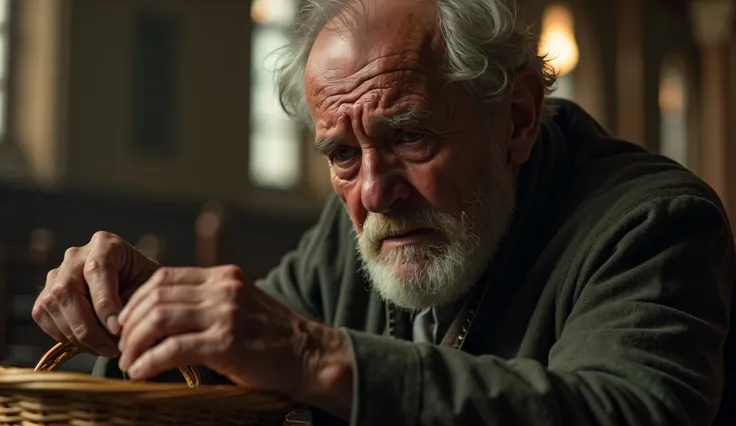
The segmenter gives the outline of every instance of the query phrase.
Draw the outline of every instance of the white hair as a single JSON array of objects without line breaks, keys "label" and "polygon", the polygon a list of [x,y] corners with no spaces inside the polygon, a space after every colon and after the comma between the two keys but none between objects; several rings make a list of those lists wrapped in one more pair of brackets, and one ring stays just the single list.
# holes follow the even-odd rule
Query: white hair
[{"label": "white hair", "polygon": [[[528,26],[519,19],[515,0],[434,0],[445,50],[443,77],[450,82],[462,82],[481,106],[492,112],[512,87],[514,72],[522,68],[531,67],[538,73],[548,94],[552,89],[557,77],[544,56],[537,53],[535,40]],[[355,5],[359,0],[303,0],[303,5],[295,20],[295,33],[291,43],[281,50],[275,70],[279,100],[284,110],[290,117],[311,124],[311,116],[305,100],[304,83],[306,64],[314,42],[318,34],[328,23],[342,12],[355,12]]]}]

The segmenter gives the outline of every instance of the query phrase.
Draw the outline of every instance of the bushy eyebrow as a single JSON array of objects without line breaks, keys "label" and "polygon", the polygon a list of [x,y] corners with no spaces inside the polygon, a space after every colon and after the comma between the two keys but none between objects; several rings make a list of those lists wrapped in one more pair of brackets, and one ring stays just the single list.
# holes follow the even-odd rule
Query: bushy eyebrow
[{"label": "bushy eyebrow", "polygon": [[408,111],[388,116],[382,116],[375,119],[379,123],[395,129],[403,129],[418,124],[432,115],[430,111],[424,108],[417,107]]},{"label": "bushy eyebrow", "polygon": [[314,146],[317,153],[325,156],[336,150],[342,143],[343,141],[341,137],[326,137],[315,140]]},{"label": "bushy eyebrow", "polygon": [[[384,125],[393,129],[404,129],[418,124],[432,116],[431,110],[419,107],[417,107],[410,110],[392,115],[382,116],[375,118],[377,123]],[[317,153],[323,155],[327,155],[337,149],[343,142],[343,138],[338,136],[329,136],[315,140],[314,146]]]}]

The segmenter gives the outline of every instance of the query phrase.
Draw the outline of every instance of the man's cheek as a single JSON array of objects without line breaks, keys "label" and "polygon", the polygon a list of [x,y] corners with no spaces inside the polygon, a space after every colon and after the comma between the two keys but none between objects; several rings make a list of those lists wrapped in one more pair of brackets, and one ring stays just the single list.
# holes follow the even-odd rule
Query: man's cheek
[{"label": "man's cheek", "polygon": [[362,203],[359,185],[352,184],[348,186],[343,186],[341,185],[335,186],[336,194],[341,201],[355,229],[358,233],[362,232],[363,227],[367,214],[366,210]]},{"label": "man's cheek", "polygon": [[352,212],[348,207],[346,209],[357,235],[361,235],[363,231],[365,225],[365,221],[366,215],[354,211]]}]

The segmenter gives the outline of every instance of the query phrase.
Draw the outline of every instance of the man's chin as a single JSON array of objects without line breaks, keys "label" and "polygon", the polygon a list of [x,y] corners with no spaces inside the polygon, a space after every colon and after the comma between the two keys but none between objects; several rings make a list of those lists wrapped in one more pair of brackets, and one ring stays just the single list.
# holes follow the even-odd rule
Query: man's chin
[{"label": "man's chin", "polygon": [[442,305],[450,301],[455,299],[454,294],[445,294],[445,292],[429,292],[425,289],[416,285],[418,283],[408,283],[395,281],[391,283],[383,283],[379,285],[374,285],[376,289],[383,299],[402,309],[413,310],[417,311]]},{"label": "man's chin", "polygon": [[427,280],[427,273],[431,265],[431,261],[427,259],[403,259],[390,266],[386,265],[381,265],[380,268],[384,270],[387,274],[391,276],[395,282],[405,287],[415,287]]},{"label": "man's chin", "polygon": [[428,273],[429,263],[417,261],[405,261],[391,266],[374,264],[372,268],[369,268],[372,283],[374,287],[384,299],[402,308],[419,310],[431,306],[435,300],[428,293],[426,288],[429,281]]}]

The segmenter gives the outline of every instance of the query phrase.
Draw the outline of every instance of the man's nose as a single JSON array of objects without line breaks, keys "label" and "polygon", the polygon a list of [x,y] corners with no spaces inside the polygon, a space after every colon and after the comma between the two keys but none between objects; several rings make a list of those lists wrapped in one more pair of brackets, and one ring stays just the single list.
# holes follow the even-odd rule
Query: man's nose
[{"label": "man's nose", "polygon": [[411,192],[411,188],[409,184],[405,179],[399,169],[391,165],[386,159],[382,158],[381,153],[376,150],[370,150],[363,155],[361,197],[364,208],[369,212],[374,213],[385,213],[396,207],[399,204],[409,198]]}]

